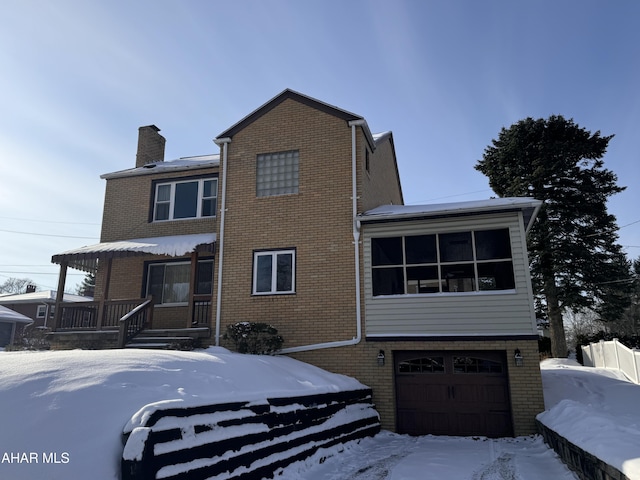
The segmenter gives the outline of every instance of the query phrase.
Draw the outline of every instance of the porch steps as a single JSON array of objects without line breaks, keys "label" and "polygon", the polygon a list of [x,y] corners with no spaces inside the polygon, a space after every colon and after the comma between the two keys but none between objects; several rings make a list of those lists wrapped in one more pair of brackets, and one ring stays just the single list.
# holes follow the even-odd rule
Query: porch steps
[{"label": "porch steps", "polygon": [[128,348],[161,349],[186,350],[192,349],[194,344],[198,338],[205,338],[209,336],[211,330],[207,327],[202,327],[198,328],[178,329],[146,329],[141,332],[128,343],[124,347]]}]

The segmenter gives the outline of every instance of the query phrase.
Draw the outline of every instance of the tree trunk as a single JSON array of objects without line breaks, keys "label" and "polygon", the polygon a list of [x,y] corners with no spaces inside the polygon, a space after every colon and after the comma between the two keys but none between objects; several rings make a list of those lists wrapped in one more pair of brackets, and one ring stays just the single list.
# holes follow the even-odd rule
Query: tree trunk
[{"label": "tree trunk", "polygon": [[555,292],[555,284],[549,286],[549,281],[547,281],[547,288],[545,288],[545,294],[550,325],[551,349],[552,358],[565,358],[568,356],[568,352],[563,321],[562,311],[559,305],[557,296]]}]

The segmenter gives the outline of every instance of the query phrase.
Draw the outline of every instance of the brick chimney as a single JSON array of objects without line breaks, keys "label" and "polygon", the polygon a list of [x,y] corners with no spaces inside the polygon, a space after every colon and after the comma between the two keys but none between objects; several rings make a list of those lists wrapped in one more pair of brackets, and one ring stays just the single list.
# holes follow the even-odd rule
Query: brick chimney
[{"label": "brick chimney", "polygon": [[35,293],[36,291],[36,285],[31,284],[27,284],[26,289],[26,293]]},{"label": "brick chimney", "polygon": [[144,166],[146,164],[155,162],[164,161],[164,152],[166,139],[158,133],[161,130],[153,124],[148,126],[139,127],[139,133],[136,160],[136,168]]}]

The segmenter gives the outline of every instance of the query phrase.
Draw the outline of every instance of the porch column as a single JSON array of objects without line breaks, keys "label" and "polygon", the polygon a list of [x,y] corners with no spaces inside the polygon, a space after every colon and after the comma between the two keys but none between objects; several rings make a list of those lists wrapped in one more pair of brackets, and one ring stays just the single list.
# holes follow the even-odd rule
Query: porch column
[{"label": "porch column", "polygon": [[187,323],[186,327],[191,329],[192,325],[194,312],[194,298],[196,287],[197,276],[198,252],[194,251],[191,255],[191,267],[190,272],[189,293],[188,308],[187,319]]},{"label": "porch column", "polygon": [[109,291],[110,281],[112,266],[112,258],[107,258],[106,271],[104,274],[103,288],[103,292],[99,302],[98,310],[97,325],[97,330],[101,330],[105,313],[105,303],[109,297]]},{"label": "porch column", "polygon": [[68,266],[68,261],[63,260],[60,265],[60,272],[57,290],[56,295],[56,299],[54,317],[53,322],[52,331],[56,331],[59,327],[62,314],[62,305],[64,297],[64,291],[66,282],[66,278]]}]

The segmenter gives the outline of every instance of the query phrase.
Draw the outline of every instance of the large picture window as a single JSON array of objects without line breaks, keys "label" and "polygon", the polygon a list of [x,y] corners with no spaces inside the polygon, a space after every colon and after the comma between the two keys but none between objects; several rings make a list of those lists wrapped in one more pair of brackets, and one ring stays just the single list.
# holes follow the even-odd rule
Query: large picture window
[{"label": "large picture window", "polygon": [[373,295],[425,294],[432,293],[484,291],[495,290],[511,290],[515,288],[509,229],[499,229],[410,236],[371,238],[372,272]]},{"label": "large picture window", "polygon": [[[155,304],[187,304],[189,297],[189,286],[191,270],[191,262],[171,262],[169,263],[153,263],[148,266],[147,279],[147,295],[152,295]],[[200,295],[208,295],[212,294],[213,279],[213,260],[202,260],[197,263],[195,294]]]},{"label": "large picture window", "polygon": [[295,292],[295,250],[279,250],[275,251],[264,251],[254,252],[253,290],[253,294],[261,295],[272,294],[286,294]]},{"label": "large picture window", "polygon": [[155,186],[154,208],[153,221],[161,221],[215,216],[217,207],[217,178],[204,178],[181,181],[158,183]]},{"label": "large picture window", "polygon": [[299,154],[297,150],[282,152],[257,155],[256,172],[256,195],[259,197],[281,195],[298,193]]}]

